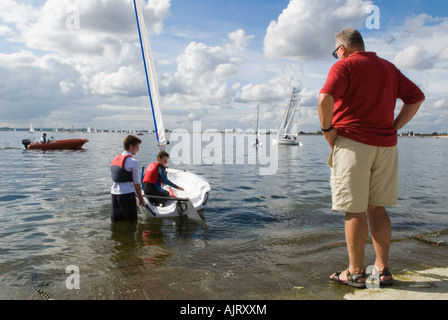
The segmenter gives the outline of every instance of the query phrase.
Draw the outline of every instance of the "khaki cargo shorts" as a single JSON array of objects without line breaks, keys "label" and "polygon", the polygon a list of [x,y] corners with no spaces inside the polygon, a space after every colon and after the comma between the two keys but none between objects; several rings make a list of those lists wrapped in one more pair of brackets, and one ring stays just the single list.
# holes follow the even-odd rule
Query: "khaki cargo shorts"
[{"label": "khaki cargo shorts", "polygon": [[332,194],[332,210],[354,213],[363,212],[367,210],[368,205],[381,206],[385,207],[395,205],[398,200],[398,153],[397,146],[391,147],[377,147],[364,144],[339,136],[338,136],[334,148],[329,157],[328,163],[331,169],[331,175],[330,182]]}]

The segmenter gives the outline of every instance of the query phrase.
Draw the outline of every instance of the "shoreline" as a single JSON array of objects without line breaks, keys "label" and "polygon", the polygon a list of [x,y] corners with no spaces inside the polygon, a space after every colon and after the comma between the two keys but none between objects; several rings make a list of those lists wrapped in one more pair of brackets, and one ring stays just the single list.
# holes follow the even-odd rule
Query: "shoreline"
[{"label": "shoreline", "polygon": [[[374,289],[359,289],[335,283],[329,280],[329,276],[334,272],[346,269],[348,261],[346,247],[337,247],[308,256],[303,263],[307,267],[296,274],[297,282],[291,284],[291,290],[284,291],[283,294],[275,295],[271,299],[278,300],[404,300],[448,300],[448,269],[446,261],[448,261],[448,229],[439,232],[397,239],[393,239],[391,244],[389,264],[394,280],[393,285]],[[366,248],[366,265],[374,259],[375,255],[372,244],[369,238]],[[313,270],[308,272],[306,268]],[[299,278],[307,277],[307,280]]]},{"label": "shoreline", "polygon": [[[448,259],[448,230],[418,236],[414,236],[393,241],[392,239],[390,255],[390,268],[395,282],[390,286],[374,289],[359,289],[351,288],[342,297],[343,300],[448,300],[448,268],[446,262]],[[371,251],[366,256],[372,257]]]},{"label": "shoreline", "polygon": [[344,299],[351,300],[448,300],[448,268],[430,268],[423,270],[407,270],[402,274],[394,276],[394,284],[386,288],[374,289],[358,290],[345,296]]},{"label": "shoreline", "polygon": [[[394,263],[398,259],[400,267],[394,276],[394,284],[388,287],[377,289],[358,290],[343,297],[348,300],[448,300],[448,267],[445,265],[448,260],[448,230],[438,232],[419,236],[413,236],[399,243],[392,243],[391,260]],[[400,253],[408,256],[404,259],[397,258]]]}]

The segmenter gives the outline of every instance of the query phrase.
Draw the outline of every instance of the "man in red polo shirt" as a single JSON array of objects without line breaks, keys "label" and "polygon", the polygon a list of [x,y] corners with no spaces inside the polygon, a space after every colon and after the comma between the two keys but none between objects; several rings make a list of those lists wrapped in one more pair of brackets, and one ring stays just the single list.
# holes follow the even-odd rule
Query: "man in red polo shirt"
[{"label": "man in red polo shirt", "polygon": [[[376,254],[375,267],[379,273],[375,275],[383,286],[391,284],[393,279],[388,267],[388,260],[391,237],[391,226],[390,219],[385,207],[395,205],[398,199],[398,168],[397,131],[412,119],[425,99],[423,92],[391,63],[378,57],[375,52],[366,52],[361,34],[356,30],[349,28],[341,31],[336,36],[334,56],[339,60],[330,70],[325,84],[320,92],[318,109],[323,135],[332,149],[329,161],[331,170],[332,210],[346,212],[345,231],[350,265],[346,271],[334,273],[329,277],[332,281],[357,287],[365,287],[366,276],[364,268],[364,252],[369,226]],[[404,103],[397,118],[394,113],[397,98]]]}]

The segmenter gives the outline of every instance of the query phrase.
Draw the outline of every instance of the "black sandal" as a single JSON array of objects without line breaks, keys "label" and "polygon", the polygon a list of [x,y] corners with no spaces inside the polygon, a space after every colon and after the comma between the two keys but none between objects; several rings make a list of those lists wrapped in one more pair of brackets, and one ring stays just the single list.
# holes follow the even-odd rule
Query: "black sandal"
[{"label": "black sandal", "polygon": [[[392,275],[389,270],[388,268],[384,268],[380,273],[379,277],[380,281],[380,285],[387,286],[388,286],[393,284],[393,279]],[[391,279],[382,281],[381,278],[381,277],[391,277],[389,278]]]},{"label": "black sandal", "polygon": [[365,288],[366,286],[366,274],[364,270],[359,273],[355,274],[351,274],[347,269],[347,284],[353,287],[360,288]]}]

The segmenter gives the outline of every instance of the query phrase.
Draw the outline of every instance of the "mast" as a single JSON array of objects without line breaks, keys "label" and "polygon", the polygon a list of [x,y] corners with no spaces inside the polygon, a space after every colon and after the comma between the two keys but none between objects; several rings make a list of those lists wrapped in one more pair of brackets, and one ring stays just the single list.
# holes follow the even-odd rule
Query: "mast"
[{"label": "mast", "polygon": [[260,104],[258,101],[257,110],[257,120],[256,135],[256,142],[258,146],[259,143],[259,139],[258,141],[259,137],[259,104]]},{"label": "mast", "polygon": [[158,88],[156,71],[151,49],[149,39],[143,14],[141,7],[140,0],[134,0],[134,5],[140,41],[143,60],[145,71],[146,79],[150,101],[157,139],[158,145],[162,150],[168,142],[166,136],[160,105],[160,97],[159,88]]},{"label": "mast", "polygon": [[[294,88],[292,97],[291,102],[293,110],[293,111],[290,122],[290,126],[289,128],[291,132],[291,134],[298,135],[299,117],[300,100],[300,92],[298,88]],[[295,124],[294,122],[296,118],[296,114],[298,114],[299,116],[297,117],[297,121]]]}]

